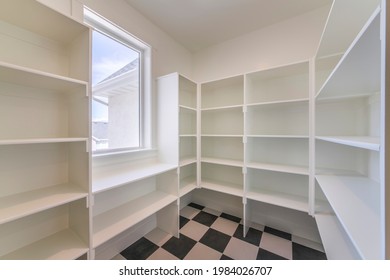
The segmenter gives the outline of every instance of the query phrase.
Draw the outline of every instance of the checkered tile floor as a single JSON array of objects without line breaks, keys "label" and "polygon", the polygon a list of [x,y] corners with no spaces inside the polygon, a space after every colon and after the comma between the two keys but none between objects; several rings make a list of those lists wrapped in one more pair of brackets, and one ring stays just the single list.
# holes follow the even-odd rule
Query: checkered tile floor
[{"label": "checkered tile floor", "polygon": [[223,213],[192,203],[181,210],[180,215],[180,239],[174,237],[158,229],[156,229],[146,235],[127,248],[113,259],[132,259],[145,260],[149,259],[160,260],[172,260],[185,259],[200,260],[204,259],[213,260],[225,260],[230,259],[253,260],[257,259],[270,260],[296,259],[305,260],[326,259],[326,256],[322,249],[321,245],[266,226],[254,225],[249,230],[245,238],[243,236],[243,228],[240,218]]}]

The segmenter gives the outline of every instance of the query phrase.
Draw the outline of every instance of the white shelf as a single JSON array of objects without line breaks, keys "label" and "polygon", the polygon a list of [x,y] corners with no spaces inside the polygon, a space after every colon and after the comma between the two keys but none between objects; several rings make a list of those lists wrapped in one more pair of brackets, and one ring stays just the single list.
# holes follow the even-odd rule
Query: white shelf
[{"label": "white shelf", "polygon": [[332,214],[324,214],[320,213],[315,215],[315,217],[323,245],[325,249],[326,255],[328,260],[345,260],[358,259],[360,258],[357,253],[351,242],[344,233],[344,229],[340,225],[336,217]]},{"label": "white shelf", "polygon": [[197,160],[195,156],[189,156],[191,157],[187,157],[180,159],[180,167],[182,167],[190,164],[198,162],[197,161]]},{"label": "white shelf", "polygon": [[239,137],[241,138],[245,135],[241,134],[202,134],[201,137],[219,137],[223,138],[224,137],[228,138],[232,137],[236,138]]},{"label": "white shelf", "polygon": [[195,134],[180,134],[179,137],[188,138],[193,137],[197,137],[197,135]]},{"label": "white shelf", "polygon": [[309,175],[309,168],[307,167],[288,165],[277,164],[263,163],[254,162],[250,162],[246,164],[246,167],[256,169],[274,171],[286,173],[296,174],[303,175]]},{"label": "white shelf", "polygon": [[317,175],[316,178],[334,211],[360,255],[364,259],[380,259],[381,245],[382,244],[380,231],[381,217],[380,188],[379,183],[373,181],[368,178],[360,176],[339,176]]},{"label": "white shelf", "polygon": [[179,108],[182,109],[188,110],[193,112],[197,112],[197,110],[198,109],[187,106],[183,105],[179,105]]},{"label": "white shelf", "polygon": [[94,194],[113,188],[125,185],[126,184],[137,181],[160,174],[173,169],[177,168],[177,166],[172,164],[158,163],[149,163],[149,164],[133,166],[128,166],[124,165],[120,166],[114,166],[108,170],[99,172],[98,174],[94,174],[92,190]]},{"label": "white shelf", "polygon": [[283,100],[264,102],[252,103],[248,103],[247,105],[248,107],[263,106],[281,105],[285,105],[298,103],[305,102],[305,103],[310,101],[309,100],[308,98],[304,98],[300,99]]},{"label": "white shelf", "polygon": [[85,254],[89,251],[89,248],[72,230],[66,229],[52,235],[48,237],[42,239],[32,244],[26,246],[15,251],[11,253],[0,257],[0,259],[7,260],[63,260],[76,259],[81,256]]},{"label": "white shelf", "polygon": [[151,193],[129,202],[116,208],[110,210],[99,215],[94,218],[93,243],[93,248],[95,248],[122,232],[157,212],[166,206],[177,200],[177,197],[160,191],[155,191]]},{"label": "white shelf", "polygon": [[201,109],[211,109],[226,108],[238,106],[242,106],[244,102],[244,75],[239,75],[241,76],[231,77],[220,80],[208,82],[201,85]]},{"label": "white shelf", "polygon": [[238,109],[242,108],[243,110],[244,105],[242,104],[238,104],[236,105],[222,106],[218,106],[206,108],[202,108],[201,111],[204,112],[220,111],[225,110]]},{"label": "white shelf", "polygon": [[150,163],[145,165],[129,166],[118,166],[108,170],[95,173],[93,179],[92,192],[96,194],[97,193],[128,184],[134,182],[157,175],[173,169],[177,168],[177,166],[172,164],[160,163]]},{"label": "white shelf", "polygon": [[202,162],[209,163],[224,165],[238,167],[243,167],[244,165],[243,161],[227,159],[218,158],[202,157],[201,160]]},{"label": "white shelf", "polygon": [[204,180],[202,178],[201,187],[206,189],[215,191],[240,197],[243,197],[244,193],[243,191],[243,187],[240,185],[232,184],[224,182],[213,181],[208,179]]},{"label": "white shelf", "polygon": [[180,188],[179,192],[180,196],[181,197],[189,193],[195,189],[197,188],[197,182],[196,177],[191,175],[192,176],[189,176],[180,180]]},{"label": "white shelf", "polygon": [[379,28],[380,24],[380,8],[378,7],[350,46],[318,93],[316,98],[325,98],[359,94],[364,93],[374,93],[379,91],[380,87],[381,72],[380,65],[381,53]]},{"label": "white shelf", "polygon": [[88,95],[87,88],[88,85],[87,82],[54,74],[41,71],[11,64],[3,62],[0,62],[0,81],[13,84],[16,84],[28,87],[48,89],[63,92],[69,92],[78,87],[84,87],[86,96]]},{"label": "white shelf", "polygon": [[88,138],[38,138],[34,139],[12,139],[0,140],[0,146],[3,145],[15,145],[34,144],[39,144],[60,143],[66,143],[79,142],[83,142],[88,143]]},{"label": "white shelf", "polygon": [[[2,8],[0,12],[0,20],[6,21],[22,28],[59,42],[70,42],[81,33],[87,29],[86,26],[43,5],[36,1],[12,0],[2,0]],[[23,6],[23,9],[19,8]]]},{"label": "white shelf", "polygon": [[290,139],[288,138],[295,139],[307,139],[310,137],[307,135],[273,135],[255,134],[250,134],[246,136],[248,137],[259,138],[281,138]]},{"label": "white shelf", "polygon": [[83,198],[88,197],[88,192],[84,191],[73,184],[61,184],[61,185],[49,187],[10,196],[0,198],[0,224],[8,222],[48,209],[70,202]]},{"label": "white shelf", "polygon": [[263,190],[261,191],[257,190],[256,192],[252,191],[248,191],[246,195],[247,198],[253,200],[262,202],[295,210],[306,212],[308,211],[308,198],[295,195],[288,194]]},{"label": "white shelf", "polygon": [[376,151],[380,151],[380,138],[378,137],[374,137],[354,136],[317,136],[316,139],[339,144],[355,147],[360,148]]}]

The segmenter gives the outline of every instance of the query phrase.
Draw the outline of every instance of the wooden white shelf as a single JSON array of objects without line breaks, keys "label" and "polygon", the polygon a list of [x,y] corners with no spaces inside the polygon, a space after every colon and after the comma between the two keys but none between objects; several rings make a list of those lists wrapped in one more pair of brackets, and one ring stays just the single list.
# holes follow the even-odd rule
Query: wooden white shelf
[{"label": "wooden white shelf", "polygon": [[88,143],[88,138],[38,138],[34,139],[12,139],[0,140],[0,146],[3,145],[15,145],[34,144],[39,144],[60,143],[66,143],[79,142],[83,142]]},{"label": "wooden white shelf", "polygon": [[307,135],[287,135],[289,134],[283,135],[271,135],[253,134],[248,134],[247,137],[260,138],[283,138],[287,139],[291,138],[298,139],[309,139],[309,136]]},{"label": "wooden white shelf", "polygon": [[206,189],[224,193],[229,194],[234,196],[243,197],[244,193],[243,188],[243,186],[224,182],[213,181],[208,179],[202,179],[201,186],[201,187]]},{"label": "wooden white shelf", "polygon": [[180,134],[179,137],[187,138],[196,137],[198,136],[195,134]]},{"label": "wooden white shelf", "polygon": [[287,173],[305,175],[309,175],[309,168],[307,167],[288,165],[276,164],[264,163],[254,162],[250,162],[246,164],[246,167],[256,169],[266,170]]},{"label": "wooden white shelf", "polygon": [[243,167],[244,165],[243,161],[227,159],[218,158],[202,157],[201,160],[201,162],[217,164],[224,165],[239,167]]},{"label": "wooden white shelf", "polygon": [[[70,42],[81,33],[87,29],[87,26],[80,23],[41,4],[37,1],[11,0],[2,0],[2,8],[0,12],[0,19],[13,24],[22,28],[59,42]],[[19,8],[23,6],[23,10]]]},{"label": "wooden white shelf", "polygon": [[353,136],[317,136],[316,139],[344,145],[360,148],[376,151],[380,151],[380,139],[379,137],[375,137]]},{"label": "wooden white shelf", "polygon": [[49,187],[14,195],[0,198],[0,224],[8,222],[48,209],[80,199],[88,196],[88,192],[72,184],[62,184],[55,186]]},{"label": "wooden white shelf", "polygon": [[155,191],[146,195],[103,213],[95,217],[93,227],[94,227],[93,234],[93,248],[95,248],[134,225],[157,212],[166,206],[177,200],[177,197],[160,191]]},{"label": "wooden white shelf", "polygon": [[265,190],[256,190],[256,192],[252,191],[248,191],[246,195],[247,198],[253,200],[263,202],[265,203],[283,207],[300,211],[304,212],[308,212],[308,197],[301,197],[301,196],[282,193],[269,191]]},{"label": "wooden white shelf", "polygon": [[368,178],[361,176],[339,176],[317,175],[316,179],[328,200],[343,227],[363,259],[379,259],[381,255],[381,239],[379,230],[381,221],[380,206],[381,208],[380,197],[380,188],[379,183],[373,181]]},{"label": "wooden white shelf", "polygon": [[190,156],[188,157],[187,157],[180,159],[180,167],[182,167],[190,164],[198,162],[197,161],[196,156]]},{"label": "wooden white shelf", "polygon": [[197,188],[197,181],[195,176],[191,175],[192,176],[189,176],[180,180],[180,186],[179,193],[180,197],[181,197],[187,194],[193,190]]},{"label": "wooden white shelf", "polygon": [[239,109],[243,109],[244,105],[242,104],[238,104],[236,105],[222,106],[218,106],[206,108],[202,108],[201,111],[204,112],[219,111],[224,110]]},{"label": "wooden white shelf", "polygon": [[266,102],[252,103],[248,103],[247,106],[249,107],[262,106],[279,105],[285,105],[298,103],[305,102],[309,102],[309,99],[307,98],[304,98],[300,99],[292,99],[273,101]]},{"label": "wooden white shelf", "polygon": [[197,112],[197,109],[195,108],[183,105],[179,105],[180,110],[181,109],[188,110],[193,112]]},{"label": "wooden white shelf", "polygon": [[26,246],[6,255],[0,257],[0,259],[7,260],[63,260],[76,259],[85,254],[89,251],[89,246],[82,241],[72,230],[66,229],[52,235],[48,237],[42,239],[32,244]]},{"label": "wooden white shelf", "polygon": [[380,8],[378,7],[340,60],[331,74],[317,94],[317,98],[325,98],[359,94],[364,93],[374,93],[379,91],[381,75],[380,62],[381,57],[380,29]]},{"label": "wooden white shelf", "polygon": [[240,75],[235,77],[230,77],[220,80],[208,82],[201,84],[201,109],[209,109],[226,108],[238,106],[242,106],[244,102],[244,75]]},{"label": "wooden white shelf", "polygon": [[236,138],[239,137],[241,138],[245,136],[242,134],[202,134],[201,137],[225,137],[229,138],[232,137]]},{"label": "wooden white shelf", "polygon": [[336,216],[332,214],[327,214],[317,213],[315,217],[320,234],[323,245],[325,249],[328,260],[344,260],[359,259],[360,257],[357,253],[351,242],[344,233],[344,230],[339,223]]},{"label": "wooden white shelf", "polygon": [[84,87],[86,96],[88,95],[87,88],[88,85],[87,82],[71,78],[58,75],[24,67],[11,64],[4,62],[0,62],[0,80],[7,83],[16,84],[28,87],[39,88],[47,89],[65,93],[70,92],[74,89],[78,87]]},{"label": "wooden white shelf", "polygon": [[129,183],[137,181],[160,174],[173,169],[177,168],[177,166],[172,164],[158,163],[151,163],[147,164],[134,166],[128,166],[124,165],[111,168],[94,175],[92,190],[94,194],[113,188],[122,186]]}]

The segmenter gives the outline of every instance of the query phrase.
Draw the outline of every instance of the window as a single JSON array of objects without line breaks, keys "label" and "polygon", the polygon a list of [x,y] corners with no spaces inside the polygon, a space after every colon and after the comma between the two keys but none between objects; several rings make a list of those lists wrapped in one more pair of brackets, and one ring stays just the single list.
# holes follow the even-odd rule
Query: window
[{"label": "window", "polygon": [[149,118],[147,113],[150,96],[150,47],[120,28],[85,8],[85,21],[93,27],[92,36],[92,148],[95,153],[110,153],[147,148],[149,142],[148,123]]}]

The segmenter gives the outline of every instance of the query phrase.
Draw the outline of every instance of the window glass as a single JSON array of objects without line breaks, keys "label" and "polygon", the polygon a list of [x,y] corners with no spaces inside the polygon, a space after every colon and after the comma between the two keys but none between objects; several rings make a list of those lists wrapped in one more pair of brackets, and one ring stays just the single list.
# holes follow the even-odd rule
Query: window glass
[{"label": "window glass", "polygon": [[97,31],[93,31],[92,50],[92,130],[93,150],[135,148],[140,147],[140,57],[140,52],[108,36]]}]

